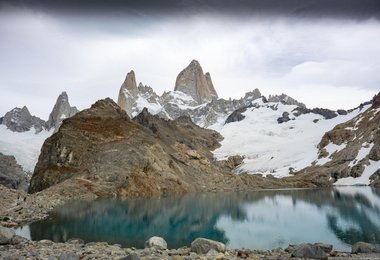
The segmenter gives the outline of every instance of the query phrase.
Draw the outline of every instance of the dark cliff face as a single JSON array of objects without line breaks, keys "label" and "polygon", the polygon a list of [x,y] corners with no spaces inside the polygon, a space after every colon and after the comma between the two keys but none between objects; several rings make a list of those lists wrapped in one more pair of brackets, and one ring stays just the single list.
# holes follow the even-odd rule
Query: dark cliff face
[{"label": "dark cliff face", "polygon": [[188,120],[169,121],[151,115],[145,110],[132,121],[122,109],[110,99],[105,99],[97,102],[89,109],[83,111],[64,121],[58,132],[46,140],[44,144],[32,178],[29,191],[33,193],[57,185],[64,187],[69,183],[73,183],[89,192],[101,197],[129,197],[181,193],[206,189],[205,184],[212,186],[217,182],[221,182],[224,170],[212,159],[211,149],[215,149],[219,145],[220,135],[213,131],[200,128]]},{"label": "dark cliff face", "polygon": [[8,156],[1,153],[0,154],[0,184],[1,184],[9,188],[16,189],[26,190],[27,188],[27,184],[26,175],[23,171],[20,165],[17,164],[16,159],[12,156]]}]

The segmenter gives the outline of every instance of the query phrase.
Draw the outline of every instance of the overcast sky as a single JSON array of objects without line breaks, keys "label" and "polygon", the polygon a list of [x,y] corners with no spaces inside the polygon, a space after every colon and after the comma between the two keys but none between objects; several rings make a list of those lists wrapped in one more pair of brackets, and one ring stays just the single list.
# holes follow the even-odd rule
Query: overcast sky
[{"label": "overcast sky", "polygon": [[1,93],[0,116],[16,106],[27,105],[32,113],[46,120],[58,96],[63,91],[67,91],[71,104],[81,109],[88,107],[98,99],[110,97],[116,100],[118,92],[127,72],[134,69],[138,81],[151,86],[158,94],[173,89],[177,74],[194,59],[199,61],[205,72],[209,71],[219,96],[225,98],[239,98],[246,92],[258,87],[264,95],[286,93],[310,107],[343,108],[352,108],[369,99],[380,90],[380,2],[376,0],[300,0],[214,0],[208,1],[186,0],[127,1],[115,0],[68,1],[50,0],[0,1],[0,87]]}]

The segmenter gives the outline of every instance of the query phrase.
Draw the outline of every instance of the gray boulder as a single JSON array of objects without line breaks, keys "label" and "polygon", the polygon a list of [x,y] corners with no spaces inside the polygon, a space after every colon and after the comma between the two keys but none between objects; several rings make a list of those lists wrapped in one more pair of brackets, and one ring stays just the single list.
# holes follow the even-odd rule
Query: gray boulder
[{"label": "gray boulder", "polygon": [[167,242],[161,237],[154,236],[154,237],[149,238],[145,243],[145,248],[151,248],[164,249],[162,250],[167,249]]},{"label": "gray boulder", "polygon": [[204,238],[198,238],[191,243],[191,250],[196,253],[199,254],[207,254],[210,250],[214,250],[217,252],[225,252],[226,249],[225,244],[224,244],[220,242]]},{"label": "gray boulder", "polygon": [[140,260],[140,258],[138,254],[133,252],[131,253],[127,256],[124,258],[121,259],[125,260]]},{"label": "gray boulder", "polygon": [[354,254],[361,253],[380,253],[380,248],[377,248],[374,244],[362,242],[358,242],[353,245],[352,246],[352,253],[356,253]]},{"label": "gray boulder", "polygon": [[328,256],[332,249],[332,245],[321,244],[319,243],[313,244],[305,243],[303,244],[295,245],[291,253],[293,257],[305,258],[320,259],[327,259]]},{"label": "gray boulder", "polygon": [[72,252],[67,252],[63,253],[59,256],[58,260],[78,260],[80,259],[79,256]]},{"label": "gray boulder", "polygon": [[0,245],[10,244],[15,236],[15,231],[12,229],[1,226],[0,227]]},{"label": "gray boulder", "polygon": [[282,117],[278,118],[277,121],[279,124],[290,121],[289,114],[288,112],[283,112]]}]

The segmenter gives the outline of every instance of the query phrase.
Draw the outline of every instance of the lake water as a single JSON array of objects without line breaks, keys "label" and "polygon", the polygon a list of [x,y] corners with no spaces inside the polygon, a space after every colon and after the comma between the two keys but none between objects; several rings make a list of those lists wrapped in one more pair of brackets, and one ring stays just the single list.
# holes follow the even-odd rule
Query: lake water
[{"label": "lake water", "polygon": [[168,243],[169,248],[189,246],[196,237],[204,237],[223,242],[231,248],[271,249],[279,247],[287,247],[289,243],[318,242],[333,244],[335,250],[350,250],[350,245],[358,241],[363,241],[380,244],[380,191],[366,187],[339,187],[331,189],[303,190],[282,190],[209,194],[192,194],[180,197],[136,199],[126,201],[112,200],[103,200],[92,202],[76,202],[57,209],[46,219],[18,229],[17,233],[35,240],[48,239],[58,242],[74,238],[82,238],[85,242],[96,241],[105,241],[111,244],[120,244],[124,246],[142,248],[145,240],[152,236],[163,236]]}]

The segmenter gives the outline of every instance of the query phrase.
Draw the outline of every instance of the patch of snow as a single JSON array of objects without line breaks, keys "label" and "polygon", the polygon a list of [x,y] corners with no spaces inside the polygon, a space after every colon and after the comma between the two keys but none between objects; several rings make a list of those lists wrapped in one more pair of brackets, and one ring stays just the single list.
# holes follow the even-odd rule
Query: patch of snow
[{"label": "patch of snow", "polygon": [[62,119],[66,119],[66,115],[64,114],[62,114],[60,118],[60,119],[64,120]]},{"label": "patch of snow", "polygon": [[333,143],[329,143],[328,145],[324,147],[329,154],[329,157],[334,153],[336,152],[337,153],[346,147],[347,144],[345,143],[340,144],[342,145],[337,145]]},{"label": "patch of snow", "polygon": [[361,185],[369,185],[370,183],[370,176],[380,169],[380,161],[377,161],[369,160],[370,164],[366,166],[361,176],[356,178],[352,177],[341,178],[334,183],[334,185],[338,186],[342,186]]},{"label": "patch of snow", "polygon": [[42,145],[46,138],[47,138],[53,134],[54,130],[48,131],[44,130],[37,134],[35,134],[36,130],[33,128],[26,132],[14,132],[10,130],[4,125],[0,125],[0,152],[6,155],[13,155],[16,159],[17,163],[21,165],[24,170],[28,172],[33,172],[39,156]]},{"label": "patch of snow", "polygon": [[141,111],[145,108],[147,108],[150,114],[155,115],[161,112],[162,108],[162,107],[160,104],[156,103],[152,103],[147,100],[143,97],[139,96],[137,100],[136,101],[136,106],[138,110],[139,111]]},{"label": "patch of snow", "polygon": [[186,101],[191,102],[195,102],[195,101],[191,96],[184,93],[180,91],[171,91],[170,90],[169,95],[173,97],[173,99],[178,100]]},{"label": "patch of snow", "polygon": [[[362,146],[358,153],[357,157],[353,160],[350,162],[349,167],[352,167],[356,165],[356,164],[367,156],[374,145],[374,143],[372,143],[367,146],[369,147],[364,147]],[[367,144],[362,144],[365,145]]]},{"label": "patch of snow", "polygon": [[[277,177],[281,177],[288,176],[291,167],[295,172],[311,165],[311,163],[317,160],[318,151],[317,146],[324,134],[338,124],[348,121],[368,109],[370,105],[361,110],[357,109],[346,115],[341,115],[327,121],[323,116],[311,113],[301,115],[295,119],[278,125],[277,118],[281,117],[283,112],[291,113],[296,106],[270,102],[259,104],[258,108],[248,108],[244,115],[246,116],[244,120],[227,124],[224,124],[224,120],[220,120],[215,124],[209,127],[221,133],[224,139],[221,143],[221,147],[214,151],[214,155],[217,160],[222,160],[234,155],[240,155],[245,157],[243,163],[237,170],[237,172],[259,173],[264,175],[271,174]],[[344,145],[340,146],[331,146],[330,151],[336,151],[344,148]],[[276,103],[277,111],[270,108]],[[317,123],[312,122],[315,119],[320,119]]]}]

